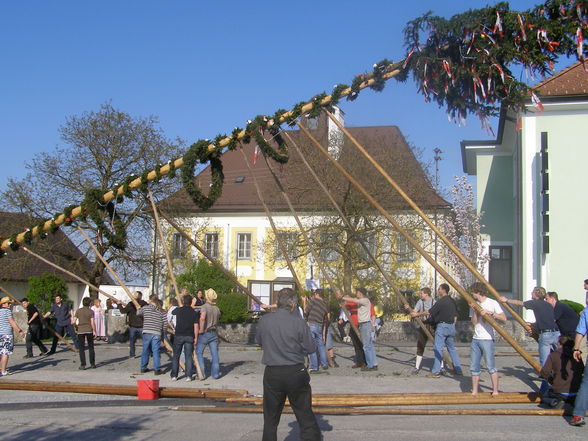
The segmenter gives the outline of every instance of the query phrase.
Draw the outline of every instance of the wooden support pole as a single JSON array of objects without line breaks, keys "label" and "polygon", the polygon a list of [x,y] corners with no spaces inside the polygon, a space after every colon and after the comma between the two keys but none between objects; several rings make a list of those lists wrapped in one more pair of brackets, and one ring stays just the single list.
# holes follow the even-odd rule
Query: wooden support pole
[{"label": "wooden support pole", "polygon": [[[283,133],[293,147],[308,170],[331,203],[348,229],[353,231],[354,229],[349,220],[330,192],[311,166],[297,144],[285,130]],[[405,308],[410,308],[406,300],[394,283],[391,278],[363,240],[358,240],[367,256],[376,266],[389,285],[392,289],[398,300],[402,303]],[[423,331],[430,341],[434,341],[434,337],[419,317],[413,318],[417,324]],[[451,360],[447,353],[444,352],[443,356],[446,366],[451,369],[453,365]],[[318,143],[318,140],[310,135],[314,141],[313,142]],[[345,311],[348,319],[351,323],[348,313],[345,308]]]},{"label": "wooden support pole", "polygon": [[[316,407],[312,409],[315,414],[328,415],[438,415],[442,416],[451,415],[506,416],[569,416],[572,414],[570,410],[556,409],[542,409],[538,408],[530,409],[465,409],[461,408],[449,409],[417,409],[395,408],[369,408],[337,407]],[[230,406],[216,407],[194,406],[181,406],[177,407],[170,407],[170,410],[209,413],[263,413],[263,407],[241,407]],[[292,414],[293,410],[289,407],[283,409],[283,413]]]},{"label": "wooden support pole", "polygon": [[[483,276],[477,269],[463,254],[442,232],[435,224],[383,168],[365,149],[339,121],[329,111],[323,110],[334,123],[351,141],[356,148],[374,167],[410,206],[429,227],[445,244],[477,279],[486,286],[490,294],[498,300],[501,296],[495,289]],[[510,305],[500,303],[529,334],[531,332],[531,328],[516,312]]]},{"label": "wooden support pole", "polygon": [[[362,185],[341,166],[338,161],[334,160],[320,143],[313,143],[317,148],[343,175],[353,186],[363,194],[366,198],[399,233],[403,235],[406,239],[419,253],[422,256],[455,288],[457,292],[463,296],[473,309],[480,313],[481,308],[471,295],[459,285],[443,267],[437,263],[412,235],[411,235],[372,197]],[[485,315],[485,319],[538,373],[541,369],[539,363],[500,326],[495,320]],[[298,126],[308,137],[310,135],[309,131],[299,123]]]},{"label": "wooden support pole", "polygon": [[[127,188],[121,184],[117,189],[106,192],[102,197],[103,202],[107,203],[119,196],[123,196],[128,189],[133,190],[141,187],[144,183],[142,177],[138,177],[129,183]],[[403,70],[403,66],[404,60],[391,64],[380,78],[386,81],[400,74]],[[168,174],[172,168],[171,159],[168,163],[161,167],[158,171],[152,170],[147,174],[146,178],[148,182],[152,181]],[[52,228],[54,224],[58,226],[63,225],[66,221],[66,217],[63,213],[55,218],[46,221],[42,227],[43,232],[49,232]],[[219,141],[217,145],[211,144],[207,147],[210,153],[217,151],[221,155],[223,150],[234,139],[228,136]],[[358,89],[362,90],[373,85],[377,80],[373,78],[373,74],[367,74],[364,81],[358,85]],[[292,110],[281,115],[279,121],[270,120],[267,122],[268,126],[275,124],[283,124],[293,114]],[[311,99],[300,109],[303,114],[310,111],[314,107],[315,103]],[[83,211],[81,206],[77,206],[71,212],[69,216],[72,219],[79,217]],[[6,239],[0,243],[0,250],[7,251],[10,249],[10,239]],[[332,95],[327,95],[320,101],[320,105],[324,107],[329,105],[332,100]],[[180,168],[184,163],[183,157],[173,160],[173,170]],[[21,245],[25,243],[25,233],[23,232],[16,235],[16,242]],[[349,87],[341,92],[339,96],[342,98],[351,94],[354,91]],[[246,135],[246,131],[242,130],[236,137],[241,141]],[[33,239],[39,234],[36,228],[31,231]]]},{"label": "wooden support pole", "polygon": [[[78,350],[68,342],[65,339],[65,338],[58,333],[50,326],[46,323],[41,313],[39,313],[39,318],[40,316],[41,321],[45,322],[45,327],[60,341],[66,344],[67,347],[74,352],[78,352]],[[4,288],[0,286],[0,290],[21,306],[22,306],[22,302],[15,297]]]},{"label": "wooden support pole", "polygon": [[155,224],[155,228],[160,239],[162,249],[163,249],[166,260],[167,271],[174,290],[176,299],[178,302],[178,306],[182,306],[182,301],[179,290],[177,285],[175,276],[173,268],[173,265],[167,245],[167,241],[165,237],[160,223],[158,211],[154,201],[153,196],[151,190],[148,190],[149,200],[152,210]]},{"label": "wooden support pole", "polygon": [[[160,237],[160,242],[165,254],[169,276],[174,288],[177,301],[178,301],[178,307],[183,305],[174,274],[173,265],[167,245],[167,242],[163,233],[159,219],[158,211],[153,198],[152,192],[148,189],[149,199],[153,213],[157,231]],[[205,377],[194,351],[193,349],[192,356],[197,373],[199,379],[204,381]],[[173,355],[173,347],[172,349],[172,357]],[[170,344],[166,342],[166,344]]]},{"label": "wooden support pole", "polygon": [[262,303],[260,299],[251,293],[251,292],[247,287],[240,283],[236,276],[230,271],[225,268],[218,260],[213,258],[208,252],[186,233],[181,228],[178,224],[171,220],[170,216],[166,215],[166,213],[161,210],[159,212],[160,216],[184,238],[200,252],[205,257],[220,270],[241,290],[251,299],[258,304]]},{"label": "wooden support pole", "polygon": [[[77,226],[77,229],[82,235],[90,246],[94,252],[97,258],[103,263],[105,267],[115,279],[123,289],[138,311],[141,307],[126,285],[106,260],[100,253],[85,231],[81,227]],[[167,340],[163,339],[164,346],[168,353],[173,354],[173,350]],[[181,366],[184,363],[180,362]]]},{"label": "wooden support pole", "polygon": [[255,175],[244,151],[241,147],[240,149],[255,187],[259,199],[263,207],[277,242],[281,252],[294,279],[301,298],[304,298],[303,286],[298,278],[294,267],[288,255],[288,251],[283,240],[280,236],[272,215],[264,199]]},{"label": "wooden support pole", "polygon": [[[421,395],[403,394],[399,396],[380,396],[377,394],[367,394],[363,396],[355,396],[351,397],[345,396],[328,396],[312,395],[312,406],[399,406],[420,405],[451,405],[498,404],[515,404],[536,403],[540,401],[540,394],[499,394],[496,398],[489,393],[481,393],[474,397],[471,393],[453,394],[438,394],[432,393]],[[259,397],[237,397],[235,398],[227,398],[225,402],[239,404],[256,405],[260,406],[263,405],[263,398]],[[289,405],[288,400],[285,405]]]},{"label": "wooden support pole", "polygon": [[[80,383],[60,382],[38,381],[20,381],[4,380],[0,382],[0,390],[19,390],[49,392],[77,393],[109,395],[137,396],[137,386]],[[242,397],[247,396],[247,391],[243,390],[220,389],[198,388],[186,388],[160,387],[160,398],[199,398],[222,399]]]},{"label": "wooden support pole", "polygon": [[[313,258],[319,267],[321,273],[333,290],[340,289],[330,276],[326,268],[319,255],[314,248],[291,201],[282,184],[273,170],[266,156],[264,154],[264,159],[269,170],[283,198],[286,202],[292,215],[293,216],[302,235],[304,243],[309,250]],[[359,329],[351,319],[351,317],[345,305],[342,305],[342,309],[352,329],[359,339],[361,337]]]},{"label": "wooden support pole", "polygon": [[89,288],[99,292],[116,303],[120,302],[118,299],[100,288],[92,284],[76,274],[65,269],[44,258],[26,247],[21,247],[25,252],[35,257],[43,262],[75,279],[89,287]]}]

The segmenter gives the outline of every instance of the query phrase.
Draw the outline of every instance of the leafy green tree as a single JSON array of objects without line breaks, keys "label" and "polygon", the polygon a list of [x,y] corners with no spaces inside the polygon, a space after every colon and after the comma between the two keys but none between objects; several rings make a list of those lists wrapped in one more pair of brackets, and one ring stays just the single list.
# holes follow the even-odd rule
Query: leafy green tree
[{"label": "leafy green tree", "polygon": [[245,294],[232,292],[230,293],[224,293],[219,295],[217,301],[217,307],[221,310],[220,323],[241,323],[247,321],[248,317],[247,302],[247,297]]},{"label": "leafy green tree", "polygon": [[176,279],[179,289],[186,287],[190,293],[194,293],[199,289],[205,290],[211,288],[215,290],[219,294],[228,293],[234,291],[235,287],[234,283],[220,270],[216,266],[203,259],[201,259],[196,262],[192,262],[185,273],[179,275]]},{"label": "leafy green tree", "polygon": [[32,304],[36,305],[42,312],[48,311],[51,305],[53,298],[58,295],[62,297],[63,301],[69,302],[67,295],[67,287],[66,283],[62,278],[50,273],[45,273],[40,276],[31,276],[28,280],[29,289],[26,293],[26,296]]}]

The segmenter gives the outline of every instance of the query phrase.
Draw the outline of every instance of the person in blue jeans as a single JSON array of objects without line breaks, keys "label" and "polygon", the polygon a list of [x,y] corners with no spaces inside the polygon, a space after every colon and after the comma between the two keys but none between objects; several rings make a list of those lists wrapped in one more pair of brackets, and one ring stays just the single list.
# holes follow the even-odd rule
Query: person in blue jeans
[{"label": "person in blue jeans", "polygon": [[499,392],[499,383],[498,372],[496,368],[494,347],[495,331],[493,327],[486,321],[487,317],[504,322],[506,321],[506,317],[502,309],[496,300],[488,298],[487,288],[483,283],[477,282],[470,286],[469,290],[480,307],[480,311],[470,307],[470,316],[471,322],[474,327],[474,332],[471,345],[470,368],[472,379],[472,395],[477,395],[478,393],[481,370],[481,358],[484,357],[487,369],[491,377],[492,389],[492,396],[498,396]]},{"label": "person in blue jeans", "polygon": [[[584,419],[588,406],[588,362],[586,362],[584,370],[581,385],[576,397],[572,418],[570,419],[569,424],[575,426],[582,426],[586,424]],[[582,352],[580,345],[583,338],[588,332],[588,306],[581,313],[579,322],[577,328],[574,342],[573,355],[574,359],[578,362],[582,360]]]},{"label": "person in blue jeans", "polygon": [[220,376],[220,361],[218,351],[218,340],[217,329],[220,312],[219,308],[215,305],[217,297],[216,292],[212,289],[207,289],[205,292],[206,303],[200,307],[200,316],[199,333],[196,344],[196,352],[198,361],[205,379],[207,377],[205,367],[204,358],[203,356],[204,350],[208,345],[211,355],[211,377],[217,380]]},{"label": "person in blue jeans", "polygon": [[164,328],[164,326],[167,322],[167,314],[159,307],[159,298],[155,295],[149,296],[149,305],[141,306],[137,310],[137,315],[143,317],[143,332],[142,336],[143,342],[143,347],[141,357],[141,374],[150,371],[147,367],[150,356],[153,356],[153,367],[155,375],[160,375],[164,372],[160,368],[160,356],[161,338]]},{"label": "person in blue jeans", "polygon": [[314,341],[317,347],[317,351],[309,354],[310,367],[309,372],[316,372],[321,368],[325,370],[328,369],[327,351],[325,346],[326,340],[326,327],[329,321],[328,307],[322,298],[322,289],[315,289],[310,300],[305,304],[305,313],[310,331]]},{"label": "person in blue jeans", "polygon": [[454,344],[454,337],[456,333],[456,329],[455,324],[457,320],[457,304],[449,294],[449,285],[444,283],[438,286],[438,301],[430,308],[429,313],[433,321],[436,325],[434,340],[434,352],[435,358],[431,374],[427,376],[431,378],[439,378],[441,373],[441,368],[443,349],[446,346],[454,367],[454,371],[456,375],[463,375],[460,360]]},{"label": "person in blue jeans", "polygon": [[361,368],[362,371],[374,371],[378,370],[378,362],[374,343],[375,339],[375,314],[372,314],[372,305],[367,295],[367,290],[361,286],[356,289],[356,297],[344,296],[339,292],[335,293],[339,299],[348,302],[356,303],[358,306],[358,321],[361,341],[365,355],[366,366]]},{"label": "person in blue jeans", "polygon": [[[535,326],[538,333],[538,342],[539,362],[542,367],[544,365],[551,352],[557,350],[560,332],[555,320],[554,309],[551,304],[546,301],[546,290],[542,287],[535,287],[531,293],[531,300],[523,301],[512,299],[502,296],[499,299],[500,302],[524,307],[533,311],[535,318]],[[550,387],[548,382],[544,380],[541,384],[540,389],[540,393],[546,393]]]},{"label": "person in blue jeans", "polygon": [[[49,311],[44,314],[43,318],[46,318],[53,314],[56,319],[56,324],[54,328],[54,332],[65,338],[66,333],[69,335],[76,349],[79,349],[77,337],[71,321],[71,307],[68,303],[64,302],[60,295],[56,295]],[[58,341],[57,335],[54,335],[51,348],[47,355],[51,355],[56,352]]]},{"label": "person in blue jeans", "polygon": [[[126,314],[127,314],[127,320],[129,327],[129,358],[135,358],[135,341],[143,335],[143,317],[136,314],[138,313],[133,302],[129,302],[127,305],[123,306],[121,302],[117,302],[120,306],[120,312]],[[134,295],[136,302],[142,307],[148,305],[142,298],[142,293],[138,290]]]}]

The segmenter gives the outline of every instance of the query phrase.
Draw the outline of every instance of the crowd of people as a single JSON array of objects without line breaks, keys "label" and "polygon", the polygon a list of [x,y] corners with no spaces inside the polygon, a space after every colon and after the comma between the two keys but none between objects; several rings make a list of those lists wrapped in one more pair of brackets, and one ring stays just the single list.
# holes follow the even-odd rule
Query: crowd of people
[{"label": "crowd of people", "polygon": [[[108,310],[116,308],[126,316],[129,332],[129,358],[136,358],[136,341],[140,336],[142,343],[142,349],[140,357],[140,371],[144,373],[149,372],[148,364],[151,358],[154,375],[160,375],[164,373],[161,368],[160,351],[165,347],[172,352],[172,380],[177,380],[180,357],[186,365],[185,372],[187,381],[193,381],[196,376],[192,354],[196,354],[202,377],[206,379],[204,356],[204,351],[208,346],[211,356],[211,377],[217,379],[221,376],[218,350],[218,336],[216,330],[221,312],[216,305],[217,294],[213,289],[199,290],[195,296],[189,295],[184,288],[181,294],[182,307],[178,307],[177,300],[173,299],[168,310],[164,310],[162,301],[155,295],[149,296],[149,302],[145,302],[139,290],[134,295],[134,301],[124,304],[119,301],[109,301],[107,305]],[[20,302],[26,313],[28,329],[25,333],[14,320],[12,313],[12,299],[8,297],[1,298],[0,311],[0,376],[8,375],[7,363],[14,347],[13,330],[25,336],[26,358],[33,358],[33,344],[37,346],[42,356],[50,356],[56,353],[58,342],[68,335],[79,355],[80,363],[79,370],[85,370],[88,366],[86,359],[86,351],[89,361],[89,368],[96,368],[95,341],[107,341],[105,316],[106,310],[102,308],[99,299],[83,298],[81,307],[76,310],[58,294],[46,313],[42,316],[38,309],[25,298]],[[49,351],[41,340],[42,320],[51,316],[55,319],[52,345]]]},{"label": "crowd of people", "polygon": [[[579,316],[567,303],[560,302],[557,294],[538,287],[533,289],[530,300],[522,301],[501,297],[496,300],[489,298],[486,284],[474,283],[468,289],[476,303],[470,305],[469,317],[473,326],[473,335],[470,348],[470,369],[473,395],[478,395],[482,358],[490,376],[493,396],[499,395],[499,377],[495,362],[495,329],[486,319],[504,323],[507,319],[501,304],[520,306],[532,311],[535,319],[531,329],[537,341],[542,382],[540,390],[545,404],[560,407],[566,403],[575,405],[570,425],[583,425],[588,403],[588,374],[582,358],[581,342],[588,329],[588,307]],[[304,430],[313,435],[317,429],[310,405],[309,375],[337,367],[333,350],[329,308],[320,289],[313,290],[310,298],[302,297],[302,307],[298,306],[298,299],[294,291],[287,289],[280,291],[276,305],[261,305],[277,312],[262,316],[257,329],[256,340],[265,352],[261,362],[267,366],[264,375],[264,412],[269,440],[273,438],[286,396],[290,401]],[[142,340],[140,370],[147,373],[151,357],[153,374],[162,375],[160,349],[169,334],[173,353],[171,375],[173,382],[178,379],[183,359],[186,381],[193,381],[197,374],[206,379],[204,351],[208,346],[211,356],[210,376],[215,379],[221,377],[217,328],[221,311],[216,305],[217,293],[209,288],[192,296],[183,289],[180,297],[181,305],[173,298],[167,311],[163,309],[161,300],[153,294],[146,303],[140,291],[135,294],[135,301],[124,304],[117,302],[121,313],[126,314],[129,327],[129,357],[135,358],[135,346],[138,335]],[[27,313],[26,357],[32,357],[33,344],[37,345],[43,356],[55,353],[58,338],[54,337],[50,351],[40,340],[42,318],[54,316],[56,333],[68,335],[79,352],[80,369],[86,369],[86,347],[89,355],[89,366],[95,369],[94,341],[105,338],[104,312],[99,303],[87,297],[82,300],[82,307],[75,311],[57,295],[51,309],[43,316],[26,298],[21,302]],[[438,285],[436,300],[428,287],[421,288],[415,308],[405,307],[418,324],[416,356],[412,374],[419,374],[428,337],[433,335],[433,367],[427,377],[439,379],[444,371],[443,352],[446,347],[456,376],[464,375],[454,341],[459,310],[446,283]],[[335,292],[342,307],[337,320],[342,339],[349,337],[355,352],[353,368],[369,371],[379,370],[375,344],[378,327],[378,315],[364,288],[358,287],[353,296]],[[13,349],[13,331],[25,334],[12,317],[10,297],[0,299],[0,376],[7,375],[8,358]],[[349,334],[344,336],[343,326],[348,321],[351,327]],[[584,286],[588,292],[588,279]]]}]

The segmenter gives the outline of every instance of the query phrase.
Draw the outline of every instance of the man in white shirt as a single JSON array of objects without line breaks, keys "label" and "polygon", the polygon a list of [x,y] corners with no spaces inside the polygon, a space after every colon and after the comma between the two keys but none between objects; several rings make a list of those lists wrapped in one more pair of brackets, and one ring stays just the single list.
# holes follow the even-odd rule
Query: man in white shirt
[{"label": "man in white shirt", "polygon": [[498,396],[498,372],[495,366],[494,355],[494,346],[495,330],[484,318],[488,316],[495,320],[506,321],[506,317],[501,307],[498,302],[487,297],[487,287],[483,284],[478,282],[471,285],[469,290],[483,311],[479,313],[471,307],[470,314],[471,321],[474,326],[474,333],[471,345],[470,365],[470,369],[472,377],[472,395],[477,395],[481,370],[480,365],[482,355],[484,356],[486,367],[491,376],[492,388],[492,396]]}]

